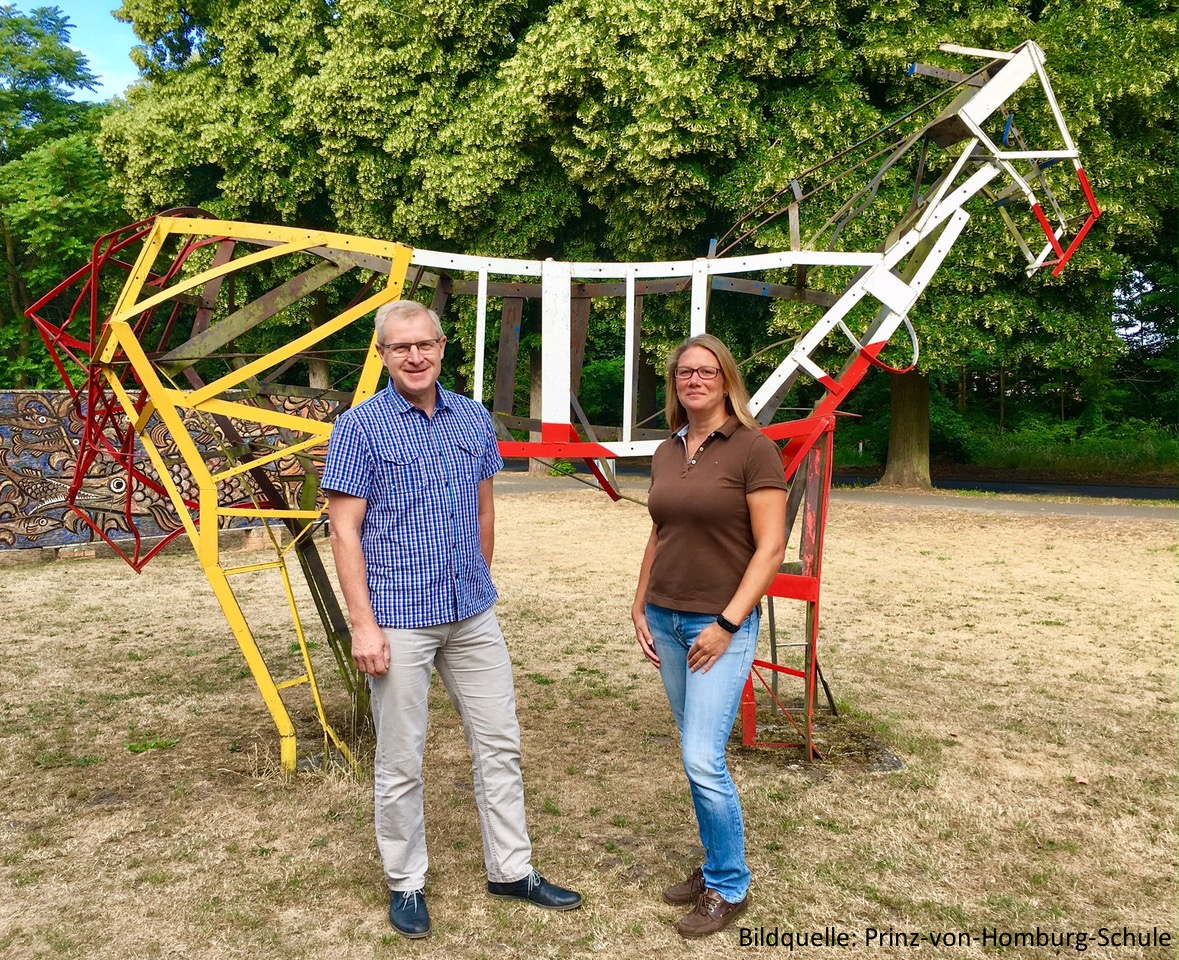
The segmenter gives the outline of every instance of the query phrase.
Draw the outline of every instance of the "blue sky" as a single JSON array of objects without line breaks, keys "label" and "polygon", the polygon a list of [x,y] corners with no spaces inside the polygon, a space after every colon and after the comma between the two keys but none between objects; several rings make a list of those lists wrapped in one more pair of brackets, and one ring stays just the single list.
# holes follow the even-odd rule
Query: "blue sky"
[{"label": "blue sky", "polygon": [[121,0],[18,0],[18,10],[27,11],[38,6],[57,6],[68,18],[72,25],[69,45],[85,54],[92,72],[98,75],[99,88],[91,93],[81,92],[76,99],[102,101],[123,93],[127,87],[138,78],[138,73],[129,56],[130,49],[138,42],[129,24],[116,21],[110,13],[122,6]]}]

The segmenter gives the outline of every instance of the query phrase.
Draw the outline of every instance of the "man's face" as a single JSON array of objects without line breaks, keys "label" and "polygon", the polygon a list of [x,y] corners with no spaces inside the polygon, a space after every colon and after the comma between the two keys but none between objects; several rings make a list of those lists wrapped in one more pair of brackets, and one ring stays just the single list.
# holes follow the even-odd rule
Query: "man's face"
[{"label": "man's face", "polygon": [[[440,373],[446,339],[440,337],[428,313],[423,311],[404,317],[389,317],[383,324],[381,355],[398,392],[415,405],[432,405],[436,383]],[[408,353],[403,349],[409,344]]]}]

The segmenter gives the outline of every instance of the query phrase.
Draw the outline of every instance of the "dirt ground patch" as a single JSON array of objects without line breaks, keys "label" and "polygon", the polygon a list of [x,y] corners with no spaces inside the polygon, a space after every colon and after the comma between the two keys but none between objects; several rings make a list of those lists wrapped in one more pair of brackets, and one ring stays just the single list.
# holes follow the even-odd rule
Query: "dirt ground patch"
[{"label": "dirt ground patch", "polygon": [[[161,556],[139,577],[114,559],[7,568],[0,576],[0,955],[16,958],[277,957],[281,958],[734,956],[744,954],[736,930],[696,946],[680,942],[659,891],[694,867],[700,852],[670,716],[657,675],[638,654],[627,612],[648,522],[644,509],[578,490],[499,497],[496,576],[502,597],[498,610],[514,654],[535,860],[541,871],[586,893],[583,910],[553,915],[486,897],[466,752],[457,718],[436,686],[427,760],[432,938],[412,944],[391,935],[371,824],[371,782],[334,772],[280,776],[275,730],[194,558]],[[824,569],[821,661],[842,713],[819,726],[827,760],[811,765],[796,751],[731,749],[732,767],[744,800],[754,902],[742,925],[749,931],[847,933],[856,947],[838,955],[912,956],[895,934],[954,935],[953,946],[919,945],[941,956],[1051,956],[1058,950],[982,942],[984,932],[1167,933],[1171,945],[1087,946],[1088,957],[1175,957],[1177,855],[1176,525],[1173,520],[1024,516],[840,502],[832,505]],[[247,615],[272,659],[290,661],[290,621],[270,580],[245,583]],[[325,648],[315,651],[332,719],[341,730],[353,727]],[[304,753],[318,750],[310,702],[290,694]],[[873,772],[872,743],[904,762],[890,772]],[[867,946],[868,930],[893,931],[893,941]],[[799,627],[796,611],[778,609],[786,633]],[[831,956],[828,947],[798,947],[802,956]]]}]

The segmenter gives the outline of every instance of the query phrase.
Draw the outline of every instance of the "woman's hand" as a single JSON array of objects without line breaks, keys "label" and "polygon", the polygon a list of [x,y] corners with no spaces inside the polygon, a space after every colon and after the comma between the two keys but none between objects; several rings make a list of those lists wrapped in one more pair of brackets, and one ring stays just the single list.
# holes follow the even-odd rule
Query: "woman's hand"
[{"label": "woman's hand", "polygon": [[657,669],[660,665],[660,660],[655,650],[652,636],[645,612],[645,605],[637,601],[632,607],[632,620],[634,624],[637,639],[644,655]]},{"label": "woman's hand", "polygon": [[698,636],[688,652],[688,665],[692,673],[701,670],[706,673],[727,649],[731,641],[732,636],[717,623],[711,623]]}]

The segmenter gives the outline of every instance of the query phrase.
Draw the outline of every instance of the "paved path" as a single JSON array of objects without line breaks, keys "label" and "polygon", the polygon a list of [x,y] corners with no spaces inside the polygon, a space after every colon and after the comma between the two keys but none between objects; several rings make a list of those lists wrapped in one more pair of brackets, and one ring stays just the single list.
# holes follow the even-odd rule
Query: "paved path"
[{"label": "paved path", "polygon": [[[873,487],[835,488],[830,496],[833,502],[857,502],[877,505],[956,510],[995,514],[1022,515],[1057,515],[1105,518],[1179,520],[1179,508],[1174,504],[1145,504],[1120,501],[991,495],[984,496],[938,492],[910,492],[877,490]],[[495,489],[500,494],[583,491],[590,489],[585,482],[565,477],[534,477],[523,473],[507,470],[496,476]],[[622,478],[623,494],[645,501],[648,483],[641,477],[627,476]]]}]

